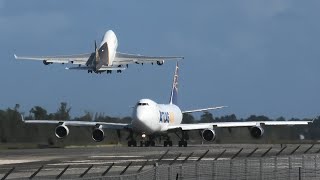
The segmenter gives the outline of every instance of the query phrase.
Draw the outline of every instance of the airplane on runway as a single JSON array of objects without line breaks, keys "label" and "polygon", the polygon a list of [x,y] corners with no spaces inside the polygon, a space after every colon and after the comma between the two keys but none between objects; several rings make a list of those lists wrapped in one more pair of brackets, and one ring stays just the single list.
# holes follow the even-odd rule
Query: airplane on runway
[{"label": "airplane on runway", "polygon": [[57,56],[41,56],[35,57],[21,56],[21,57],[14,54],[15,59],[36,60],[43,61],[43,64],[47,65],[55,63],[65,64],[66,63],[71,63],[79,66],[66,68],[72,70],[85,70],[89,73],[94,73],[100,74],[106,71],[108,75],[114,70],[120,73],[127,68],[129,64],[134,64],[132,63],[140,64],[149,63],[154,64],[161,65],[167,60],[174,60],[183,59],[183,57],[171,56],[146,56],[138,54],[129,54],[125,53],[117,52],[118,42],[117,38],[115,34],[112,30],[108,30],[103,37],[98,49],[95,41],[95,51],[91,53],[80,54]]},{"label": "airplane on runway", "polygon": [[93,128],[92,135],[93,140],[97,142],[103,141],[105,137],[104,134],[104,130],[107,129],[126,130],[130,132],[128,139],[128,146],[137,146],[136,135],[141,135],[143,141],[140,141],[140,146],[155,146],[155,136],[161,136],[165,137],[164,146],[172,146],[172,142],[168,134],[173,133],[179,137],[178,145],[186,147],[187,145],[188,136],[187,132],[193,130],[199,130],[203,139],[206,141],[214,141],[216,137],[215,129],[220,128],[227,128],[248,127],[251,135],[255,138],[259,138],[263,136],[264,132],[263,126],[282,125],[307,125],[313,121],[269,121],[243,122],[219,122],[190,124],[182,124],[183,113],[189,113],[220,109],[227,106],[222,106],[199,109],[183,111],[178,107],[178,72],[179,68],[177,62],[175,70],[171,92],[170,96],[170,100],[168,104],[159,104],[150,99],[142,99],[138,101],[133,110],[132,121],[130,124],[99,122],[52,120],[26,120],[22,117],[23,123],[33,123],[38,124],[42,123],[51,124],[56,124],[55,133],[56,137],[63,138],[69,134],[69,130],[68,126],[88,126]]}]

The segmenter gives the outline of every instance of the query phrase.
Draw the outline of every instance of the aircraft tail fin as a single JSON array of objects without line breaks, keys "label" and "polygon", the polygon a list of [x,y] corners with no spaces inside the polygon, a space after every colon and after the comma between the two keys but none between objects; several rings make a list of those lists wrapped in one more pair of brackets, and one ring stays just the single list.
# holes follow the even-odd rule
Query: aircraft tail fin
[{"label": "aircraft tail fin", "polygon": [[97,70],[101,68],[103,66],[109,66],[110,62],[109,61],[109,51],[107,42],[106,42],[105,43],[104,42],[100,48],[98,48],[100,49],[96,48],[96,68]]},{"label": "aircraft tail fin", "polygon": [[178,69],[179,71],[178,61],[177,61],[174,75],[172,87],[170,98],[170,104],[174,104],[177,105],[178,103],[178,96],[177,98],[178,94]]}]

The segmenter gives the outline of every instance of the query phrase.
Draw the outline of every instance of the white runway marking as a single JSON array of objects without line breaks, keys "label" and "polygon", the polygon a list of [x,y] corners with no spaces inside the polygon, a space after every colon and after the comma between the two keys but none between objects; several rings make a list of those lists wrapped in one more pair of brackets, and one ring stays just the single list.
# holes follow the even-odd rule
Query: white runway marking
[{"label": "white runway marking", "polygon": [[[92,165],[90,164],[97,165],[101,165],[109,163],[114,163],[119,164],[119,163],[138,162],[144,162],[148,159],[122,159],[124,160],[119,159],[115,160],[116,159],[113,159],[108,161],[104,160],[70,160],[59,163],[49,164],[48,165],[56,166],[67,165]],[[199,157],[192,157],[187,160],[189,161],[197,161]],[[200,161],[212,161],[215,159],[213,158],[204,158]],[[164,161],[172,161],[175,159],[171,158],[165,158],[161,160]],[[155,162],[159,159],[149,159],[149,162]],[[230,160],[230,158],[220,158],[217,160]],[[182,157],[177,159],[180,161],[185,159]],[[130,157],[132,157],[131,155]]]},{"label": "white runway marking", "polygon": [[89,156],[92,158],[141,158],[144,156],[121,156],[115,155],[117,156]]},{"label": "white runway marking", "polygon": [[10,160],[0,159],[0,165],[16,164],[22,163],[35,162],[39,160]]},{"label": "white runway marking", "polygon": [[58,166],[65,165],[85,165],[89,164],[100,165],[110,163],[119,163],[136,162],[143,162],[147,160],[144,159],[134,159],[130,160],[118,160],[104,161],[100,160],[102,161],[91,160],[75,161],[67,161],[59,163],[49,164],[48,165]]}]

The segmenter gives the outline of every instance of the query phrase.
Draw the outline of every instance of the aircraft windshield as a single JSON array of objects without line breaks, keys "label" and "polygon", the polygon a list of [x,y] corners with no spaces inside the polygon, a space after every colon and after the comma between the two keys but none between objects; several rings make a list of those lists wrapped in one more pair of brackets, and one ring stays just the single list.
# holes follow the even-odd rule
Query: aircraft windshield
[{"label": "aircraft windshield", "polygon": [[146,103],[139,103],[136,105],[141,106],[146,106],[150,104]]}]

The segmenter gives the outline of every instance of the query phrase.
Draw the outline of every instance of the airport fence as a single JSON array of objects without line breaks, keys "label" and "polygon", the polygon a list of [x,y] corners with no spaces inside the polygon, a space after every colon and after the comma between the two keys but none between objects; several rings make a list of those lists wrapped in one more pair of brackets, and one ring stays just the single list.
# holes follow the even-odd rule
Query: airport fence
[{"label": "airport fence", "polygon": [[90,180],[96,179],[107,180],[172,180],[176,179],[183,180],[190,180],[194,179],[201,180],[212,179],[217,180],[222,179],[277,179],[282,180],[295,179],[299,180],[320,179],[320,155],[314,154],[307,154],[309,155],[272,157],[262,158],[240,158],[236,159],[204,160],[196,162],[170,165],[166,164],[153,167],[145,170],[140,173],[116,176],[84,178]]}]

